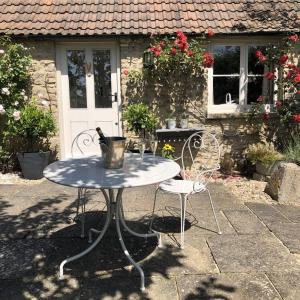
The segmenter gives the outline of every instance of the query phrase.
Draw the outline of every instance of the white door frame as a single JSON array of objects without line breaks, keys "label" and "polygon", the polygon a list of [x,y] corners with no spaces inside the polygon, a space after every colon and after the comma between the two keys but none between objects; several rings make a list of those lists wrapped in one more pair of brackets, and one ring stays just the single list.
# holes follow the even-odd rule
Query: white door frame
[{"label": "white door frame", "polygon": [[115,52],[116,56],[115,58],[116,62],[117,74],[117,92],[118,114],[118,135],[122,136],[121,105],[121,85],[120,80],[121,76],[120,65],[120,48],[118,43],[112,41],[90,42],[86,41],[82,42],[73,41],[71,42],[60,42],[56,44],[56,68],[57,90],[57,98],[58,108],[59,122],[59,126],[60,156],[61,158],[65,158],[66,151],[66,147],[64,139],[64,110],[62,92],[62,76],[61,71],[63,67],[64,61],[64,51],[66,47],[75,46],[80,47],[98,47],[96,46],[104,47],[106,46],[115,48]]}]

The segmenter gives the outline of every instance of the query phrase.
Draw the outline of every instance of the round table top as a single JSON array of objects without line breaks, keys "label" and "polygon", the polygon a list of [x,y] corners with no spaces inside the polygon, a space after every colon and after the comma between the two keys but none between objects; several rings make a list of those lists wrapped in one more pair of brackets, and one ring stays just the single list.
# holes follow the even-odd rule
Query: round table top
[{"label": "round table top", "polygon": [[103,162],[101,156],[91,156],[75,158],[69,158],[52,163],[45,168],[43,173],[46,178],[51,181],[62,185],[94,189],[101,188],[126,188],[154,184],[170,179],[177,175],[180,171],[180,166],[172,160],[153,155],[145,154],[143,160],[141,159],[139,154],[126,153],[125,156],[123,168],[119,169],[105,169],[103,166]]}]

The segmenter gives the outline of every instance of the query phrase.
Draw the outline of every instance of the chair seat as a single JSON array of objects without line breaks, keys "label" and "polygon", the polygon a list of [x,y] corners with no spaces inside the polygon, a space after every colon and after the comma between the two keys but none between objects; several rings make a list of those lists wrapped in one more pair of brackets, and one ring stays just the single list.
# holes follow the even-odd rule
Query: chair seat
[{"label": "chair seat", "polygon": [[171,193],[186,194],[190,194],[205,191],[206,187],[203,183],[189,180],[179,180],[171,179],[160,183],[159,187],[160,189]]}]

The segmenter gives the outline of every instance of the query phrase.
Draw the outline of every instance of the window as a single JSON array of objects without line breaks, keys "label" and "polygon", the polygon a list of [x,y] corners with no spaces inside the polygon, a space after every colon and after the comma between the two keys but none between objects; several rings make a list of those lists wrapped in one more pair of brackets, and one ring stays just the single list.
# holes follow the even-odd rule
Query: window
[{"label": "window", "polygon": [[258,97],[261,95],[273,95],[274,90],[272,82],[268,80],[264,77],[264,73],[267,71],[263,65],[257,63],[257,59],[254,53],[258,50],[264,51],[264,46],[248,44],[217,44],[212,46],[212,51],[215,61],[214,66],[209,71],[208,92],[209,90],[209,100],[208,113],[230,113],[246,111],[251,103],[256,102]]}]

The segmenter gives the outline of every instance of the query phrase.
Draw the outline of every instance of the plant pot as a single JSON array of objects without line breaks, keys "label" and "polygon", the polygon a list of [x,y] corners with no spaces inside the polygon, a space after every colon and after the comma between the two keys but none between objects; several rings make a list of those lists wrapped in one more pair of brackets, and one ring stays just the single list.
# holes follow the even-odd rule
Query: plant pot
[{"label": "plant pot", "polygon": [[174,119],[167,119],[167,128],[170,129],[175,129],[176,127],[176,120]]},{"label": "plant pot", "polygon": [[47,152],[37,152],[31,153],[27,152],[23,153],[18,153],[17,155],[22,171],[24,178],[29,179],[39,179],[43,178],[43,172],[44,168],[48,165],[49,161],[50,151],[45,151]]},{"label": "plant pot", "polygon": [[281,161],[275,161],[268,164],[264,164],[260,162],[257,162],[256,165],[256,169],[257,173],[262,174],[260,175],[268,176],[272,175],[272,174],[275,170],[280,162]]},{"label": "plant pot", "polygon": [[181,119],[180,122],[180,127],[183,129],[187,129],[188,127],[188,119]]}]

